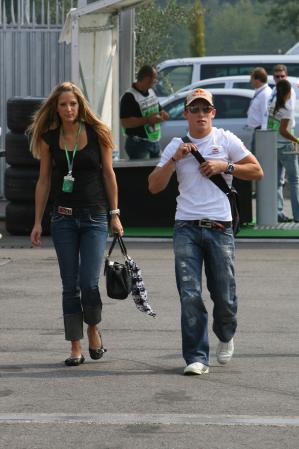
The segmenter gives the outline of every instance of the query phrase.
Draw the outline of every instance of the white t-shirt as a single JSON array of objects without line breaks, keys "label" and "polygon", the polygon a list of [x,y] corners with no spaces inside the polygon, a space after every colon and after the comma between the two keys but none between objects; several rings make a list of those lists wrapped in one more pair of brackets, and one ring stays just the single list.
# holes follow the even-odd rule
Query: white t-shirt
[{"label": "white t-shirt", "polygon": [[267,114],[269,100],[272,94],[272,89],[266,84],[255,90],[255,94],[250,103],[249,110],[248,108],[247,114],[248,118],[247,119],[247,123],[249,127],[254,129],[258,127],[266,128],[265,114]]},{"label": "white t-shirt", "polygon": [[[285,103],[285,107],[281,108],[274,114],[274,110],[276,102],[276,96],[275,96],[269,106],[269,113],[268,126],[270,129],[274,129],[278,130],[280,126],[281,119],[289,119],[287,127],[287,131],[291,134],[293,133],[292,131],[295,125],[294,113],[294,109],[292,108],[292,104],[289,100]],[[277,143],[290,143],[290,140],[286,138],[279,133],[278,132],[277,139]]]},{"label": "white t-shirt", "polygon": [[[293,128],[295,127],[296,123],[295,119],[296,101],[297,101],[296,94],[296,93],[292,86],[291,91],[291,97],[287,100],[286,104],[287,108],[293,110],[292,127]],[[270,98],[268,106],[266,116],[265,114],[266,123],[268,123],[269,115],[270,108],[274,101],[276,101],[276,86],[274,86],[272,90],[272,94]],[[267,128],[268,127],[264,128],[267,129]],[[286,118],[288,117],[283,117]]]},{"label": "white t-shirt", "polygon": [[[176,169],[179,186],[179,194],[177,198],[177,206],[175,219],[180,220],[188,220],[207,219],[225,221],[232,221],[230,204],[227,197],[209,178],[202,175],[199,169],[199,163],[192,154],[188,154],[187,156],[176,162]],[[229,131],[213,127],[211,132],[202,139],[195,139],[188,134],[188,136],[192,142],[198,145],[198,150],[206,160],[219,159],[227,161],[238,162],[250,154],[241,140]],[[158,167],[161,167],[172,158],[182,142],[182,138],[173,138],[163,151]],[[223,175],[227,183],[231,186],[232,180],[232,175]]]},{"label": "white t-shirt", "polygon": [[[295,110],[296,108],[296,103],[297,99],[296,97],[296,93],[293,87],[291,87],[291,97],[287,100],[286,104],[291,108]],[[277,90],[275,85],[272,90],[272,93],[269,102],[270,105],[274,99],[275,97],[276,99],[276,92]]]}]

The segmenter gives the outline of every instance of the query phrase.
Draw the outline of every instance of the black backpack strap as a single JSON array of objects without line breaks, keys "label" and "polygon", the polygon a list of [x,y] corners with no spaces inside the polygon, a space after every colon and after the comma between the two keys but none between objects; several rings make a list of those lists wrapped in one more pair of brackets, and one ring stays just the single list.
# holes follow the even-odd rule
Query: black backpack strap
[{"label": "black backpack strap", "polygon": [[[212,175],[209,179],[220,189],[228,196],[231,194],[231,188],[230,188],[221,174],[215,174],[217,175]],[[199,163],[200,164],[206,161],[206,160],[201,154],[199,151],[191,150],[192,155],[196,158]],[[182,141],[185,143],[192,143],[192,142],[188,136],[184,136],[183,138],[182,136]]]},{"label": "black backpack strap", "polygon": [[[206,161],[204,157],[203,157],[199,151],[191,150],[191,151],[193,155],[198,161],[200,164]],[[192,143],[192,142],[187,135],[181,138],[184,143]]]}]

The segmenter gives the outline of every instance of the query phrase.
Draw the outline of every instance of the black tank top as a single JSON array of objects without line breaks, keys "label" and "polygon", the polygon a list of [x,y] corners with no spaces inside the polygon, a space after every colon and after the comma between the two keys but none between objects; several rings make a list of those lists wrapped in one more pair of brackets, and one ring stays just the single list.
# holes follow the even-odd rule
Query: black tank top
[{"label": "black tank top", "polygon": [[[60,128],[53,129],[48,131],[42,135],[43,140],[49,145],[53,163],[52,189],[51,194],[54,200],[54,206],[75,207],[84,208],[98,206],[100,211],[107,212],[108,208],[108,203],[103,181],[102,170],[101,151],[98,136],[90,125],[85,124],[87,136],[87,145],[76,153],[74,161],[72,174],[75,180],[74,183],[73,192],[67,193],[62,191],[63,178],[68,173],[68,168],[65,150],[60,148],[59,144]],[[72,160],[73,152],[69,151],[70,160]]]}]

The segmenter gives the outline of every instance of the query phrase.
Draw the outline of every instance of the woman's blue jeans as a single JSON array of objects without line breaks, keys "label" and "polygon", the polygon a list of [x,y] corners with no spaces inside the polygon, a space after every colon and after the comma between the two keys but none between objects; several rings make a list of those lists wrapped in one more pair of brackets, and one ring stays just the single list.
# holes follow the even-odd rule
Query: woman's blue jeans
[{"label": "woman's blue jeans", "polygon": [[66,340],[71,341],[78,340],[83,338],[83,321],[90,325],[98,324],[101,320],[102,303],[98,286],[100,271],[107,240],[108,232],[107,214],[103,213],[92,215],[87,211],[75,217],[54,213],[52,220],[52,236],[59,264],[63,290],[62,295],[65,335]]},{"label": "woman's blue jeans", "polygon": [[293,147],[291,142],[285,144],[278,147],[277,167],[278,191],[277,203],[278,209],[278,216],[283,216],[283,201],[284,168],[288,179],[290,190],[290,196],[293,216],[295,221],[299,221],[299,174],[298,155],[292,152]]},{"label": "woman's blue jeans", "polygon": [[181,303],[181,321],[183,356],[187,364],[198,362],[209,365],[208,315],[202,295],[202,268],[204,263],[208,289],[213,303],[213,330],[220,341],[227,342],[232,338],[236,330],[237,324],[236,314],[237,310],[237,302],[234,272],[234,241],[232,228],[228,228],[224,231],[216,229],[201,228],[191,222],[179,220],[174,225],[174,244],[176,279]]}]

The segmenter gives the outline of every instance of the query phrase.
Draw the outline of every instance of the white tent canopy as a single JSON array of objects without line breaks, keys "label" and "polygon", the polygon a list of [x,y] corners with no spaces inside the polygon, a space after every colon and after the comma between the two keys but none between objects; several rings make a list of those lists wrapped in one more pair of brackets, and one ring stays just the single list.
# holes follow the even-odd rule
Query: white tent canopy
[{"label": "white tent canopy", "polygon": [[[130,84],[133,76],[134,56],[132,49],[134,48],[133,35],[133,21],[129,22],[129,28],[119,41],[120,26],[119,13],[148,0],[101,0],[80,8],[72,9],[69,13],[59,40],[72,44],[72,81],[81,86],[93,109],[112,130],[115,142],[119,144],[119,112],[120,78],[130,71]],[[127,63],[119,71],[119,58],[122,51],[128,53]]]}]

